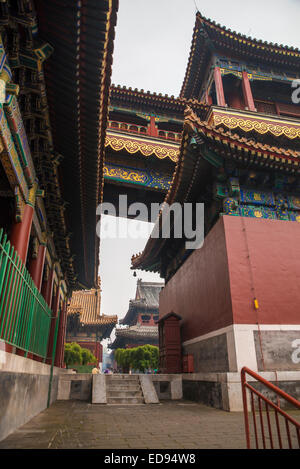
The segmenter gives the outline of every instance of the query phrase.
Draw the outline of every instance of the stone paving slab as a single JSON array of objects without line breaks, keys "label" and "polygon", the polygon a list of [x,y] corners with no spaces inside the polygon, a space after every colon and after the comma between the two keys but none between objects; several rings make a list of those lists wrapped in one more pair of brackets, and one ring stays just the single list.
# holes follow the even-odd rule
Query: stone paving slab
[{"label": "stone paving slab", "polygon": [[243,413],[230,413],[204,406],[204,405],[188,401],[166,401],[160,404],[137,406],[112,406],[91,404],[80,401],[57,401],[48,409],[41,413],[9,436],[0,443],[0,449],[43,449],[47,448],[62,449],[84,448],[105,449],[202,449],[216,448],[225,449],[245,449],[245,443]]}]

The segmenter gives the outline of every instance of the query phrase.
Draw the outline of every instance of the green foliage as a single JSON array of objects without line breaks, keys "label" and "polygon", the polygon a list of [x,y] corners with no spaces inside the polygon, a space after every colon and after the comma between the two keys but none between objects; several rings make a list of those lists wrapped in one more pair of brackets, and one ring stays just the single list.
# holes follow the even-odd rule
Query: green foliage
[{"label": "green foliage", "polygon": [[91,365],[72,365],[72,368],[76,370],[78,374],[79,373],[91,373],[93,368],[95,367],[95,364]]},{"label": "green foliage", "polygon": [[82,365],[86,365],[89,363],[96,363],[97,361],[96,357],[90,352],[90,350],[83,348],[82,347],[81,354],[81,361]]},{"label": "green foliage", "polygon": [[65,344],[64,355],[64,360],[67,366],[67,367],[71,365],[78,364],[86,365],[88,363],[96,363],[97,361],[96,357],[87,349],[81,347],[77,343],[71,342],[73,343],[67,343]]},{"label": "green foliage", "polygon": [[138,370],[143,372],[147,369],[154,369],[158,368],[159,358],[159,348],[155,346],[149,345],[145,345],[134,348],[124,349],[117,349],[114,356],[117,363],[123,370],[130,367],[135,370]]}]

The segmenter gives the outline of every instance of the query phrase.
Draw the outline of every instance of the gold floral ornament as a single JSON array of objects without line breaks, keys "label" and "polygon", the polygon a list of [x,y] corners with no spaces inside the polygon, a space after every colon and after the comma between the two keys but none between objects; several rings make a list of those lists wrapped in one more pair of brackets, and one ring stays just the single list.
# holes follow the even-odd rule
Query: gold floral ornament
[{"label": "gold floral ornament", "polygon": [[179,155],[179,149],[169,146],[160,144],[145,142],[141,140],[137,140],[122,138],[114,137],[116,136],[107,135],[106,138],[105,146],[111,148],[116,151],[126,150],[129,154],[134,154],[138,152],[142,153],[143,155],[147,157],[154,154],[157,158],[162,159],[168,158],[175,162],[177,162]]},{"label": "gold floral ornament", "polygon": [[214,125],[216,126],[223,125],[230,129],[234,129],[239,128],[246,132],[255,131],[258,133],[263,134],[270,133],[277,137],[284,135],[285,136],[290,139],[300,138],[300,126],[289,126],[284,123],[279,123],[275,124],[268,122],[240,118],[221,115],[214,115]]}]

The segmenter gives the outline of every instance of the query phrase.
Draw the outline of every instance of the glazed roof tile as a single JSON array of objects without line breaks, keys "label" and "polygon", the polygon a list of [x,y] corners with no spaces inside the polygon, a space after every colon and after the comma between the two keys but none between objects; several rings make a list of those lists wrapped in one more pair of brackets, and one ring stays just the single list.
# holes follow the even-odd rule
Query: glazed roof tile
[{"label": "glazed roof tile", "polygon": [[138,324],[125,328],[117,328],[116,331],[116,337],[147,337],[151,337],[155,338],[158,337],[158,326],[149,326]]},{"label": "glazed roof tile", "polygon": [[183,113],[186,106],[189,105],[193,108],[195,112],[200,113],[202,118],[207,113],[209,109],[208,105],[195,99],[196,98],[188,99],[181,97],[174,97],[174,95],[170,96],[166,94],[151,92],[149,91],[145,92],[143,89],[139,90],[137,88],[133,89],[129,87],[118,85],[117,86],[113,84],[110,88],[110,99],[112,103],[115,101],[145,104],[150,104],[155,107],[159,107],[168,110],[175,110]]},{"label": "glazed roof tile", "polygon": [[118,319],[117,316],[112,316],[100,315],[101,294],[100,287],[99,289],[83,290],[73,292],[70,303],[67,310],[67,314],[73,314],[79,312],[80,314],[80,322],[85,325],[116,324]]},{"label": "glazed roof tile", "polygon": [[144,299],[146,306],[150,308],[158,308],[159,306],[159,294],[161,290],[164,286],[164,283],[150,282],[143,282],[142,280],[138,280],[137,284],[136,299]]}]

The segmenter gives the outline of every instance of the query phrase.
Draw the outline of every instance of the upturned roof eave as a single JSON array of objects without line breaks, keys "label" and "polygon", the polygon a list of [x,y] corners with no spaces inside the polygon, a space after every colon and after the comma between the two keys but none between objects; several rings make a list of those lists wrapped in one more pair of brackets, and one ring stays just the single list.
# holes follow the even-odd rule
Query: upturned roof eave
[{"label": "upturned roof eave", "polygon": [[236,51],[236,54],[245,57],[252,57],[255,52],[258,61],[259,59],[263,63],[281,65],[293,69],[295,68],[299,70],[300,64],[300,49],[271,43],[266,41],[258,40],[236,32],[211,20],[206,18],[197,11],[188,61],[185,75],[180,94],[180,98],[191,98],[196,97],[191,94],[195,86],[195,76],[199,77],[201,74],[201,65],[204,57],[207,52],[211,55],[214,51],[225,51],[234,52],[234,45],[239,45],[244,49]]}]

